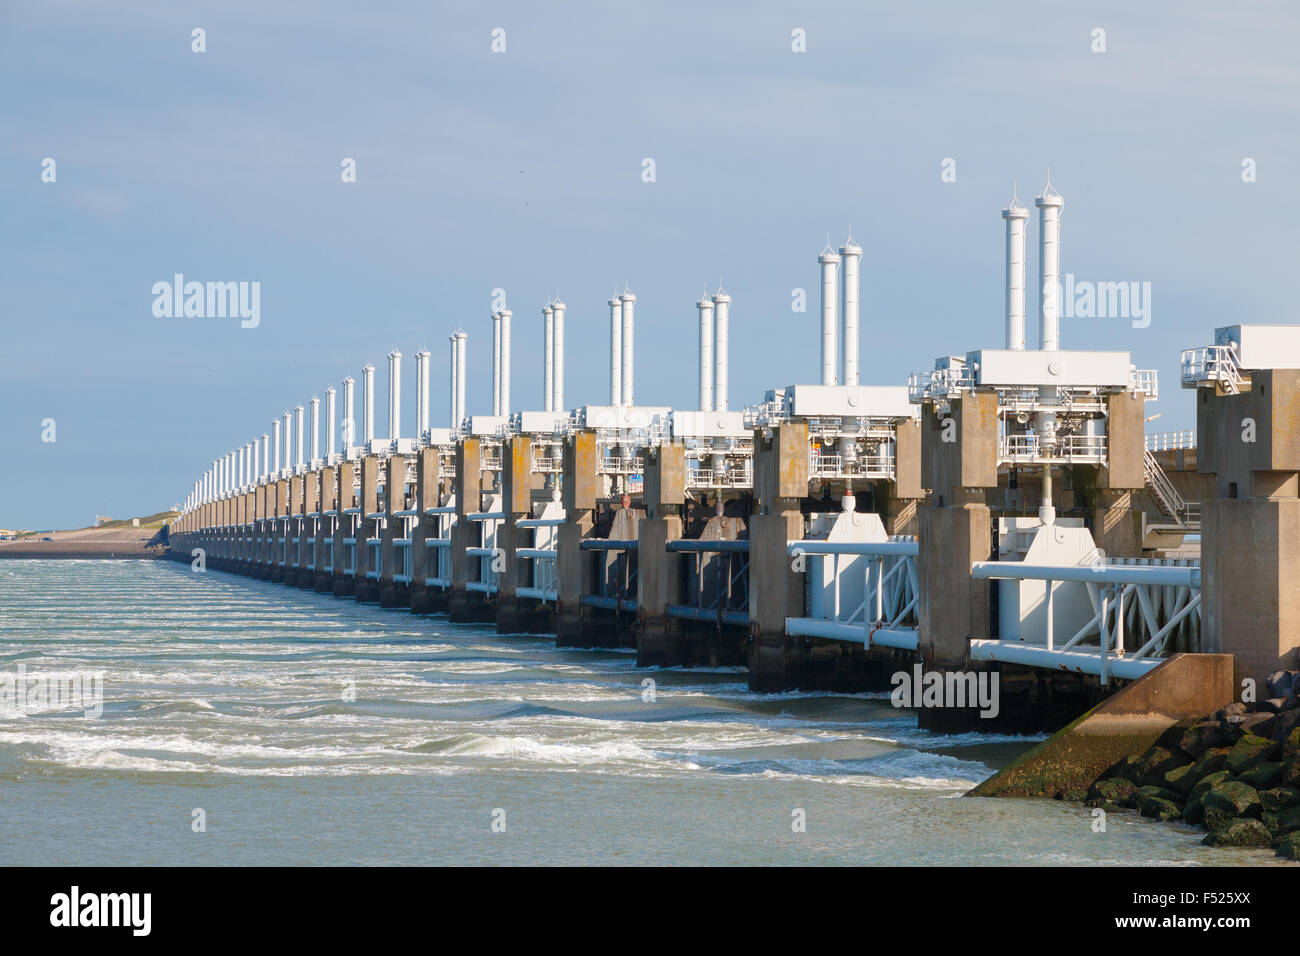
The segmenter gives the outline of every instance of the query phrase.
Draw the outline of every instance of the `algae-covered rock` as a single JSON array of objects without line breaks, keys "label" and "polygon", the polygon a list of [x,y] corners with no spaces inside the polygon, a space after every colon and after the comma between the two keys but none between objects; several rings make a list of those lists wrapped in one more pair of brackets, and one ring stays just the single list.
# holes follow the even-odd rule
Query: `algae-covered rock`
[{"label": "algae-covered rock", "polygon": [[[1295,755],[1300,754],[1300,726],[1296,726],[1284,739],[1281,744],[1281,753],[1283,757],[1289,757]],[[1297,719],[1300,720],[1300,709],[1293,712],[1297,715]]]},{"label": "algae-covered rock", "polygon": [[1153,746],[1162,747],[1171,751],[1178,750],[1184,737],[1188,731],[1197,722],[1191,719],[1184,719],[1176,722],[1168,727],[1156,740]]},{"label": "algae-covered rock", "polygon": [[1262,805],[1258,793],[1247,785],[1235,780],[1227,780],[1215,785],[1201,797],[1205,825],[1212,830],[1219,829],[1231,821],[1239,818],[1260,816]]},{"label": "algae-covered rock", "polygon": [[1130,781],[1122,778],[1097,780],[1088,791],[1088,801],[1093,805],[1100,805],[1110,803],[1117,806],[1132,805],[1137,793],[1137,786]]},{"label": "algae-covered rock", "polygon": [[1207,775],[1197,782],[1192,789],[1191,794],[1194,798],[1202,796],[1210,790],[1216,785],[1228,780],[1232,779],[1230,772],[1225,769],[1213,772]]},{"label": "algae-covered rock", "polygon": [[1260,791],[1261,803],[1264,811],[1276,813],[1276,812],[1300,803],[1300,790],[1293,788],[1279,787]]},{"label": "algae-covered rock", "polygon": [[1266,847],[1272,844],[1272,836],[1267,829],[1260,821],[1253,819],[1239,819],[1228,821],[1222,826],[1214,830],[1202,840],[1203,845],[1234,847]]},{"label": "algae-covered rock", "polygon": [[1277,726],[1277,715],[1262,711],[1257,711],[1244,715],[1236,725],[1243,735],[1252,735],[1267,738],[1271,738]]},{"label": "algae-covered rock", "polygon": [[[1184,796],[1190,791],[1199,778],[1193,772],[1193,765],[1188,764],[1167,772],[1164,776],[1164,784],[1165,788]],[[1280,763],[1277,770],[1280,777]]]},{"label": "algae-covered rock", "polygon": [[1288,833],[1300,830],[1300,806],[1292,806],[1277,812],[1274,828],[1278,833]]},{"label": "algae-covered rock", "polygon": [[1267,790],[1275,786],[1280,782],[1282,766],[1281,762],[1265,761],[1240,774],[1238,778],[1241,782],[1259,791]]},{"label": "algae-covered rock", "polygon": [[1227,769],[1238,775],[1259,762],[1267,760],[1273,756],[1275,745],[1267,738],[1249,734],[1245,734],[1232,747],[1227,758]]},{"label": "algae-covered rock", "polygon": [[1103,775],[1103,779],[1120,779],[1127,780],[1136,784],[1141,772],[1142,755],[1130,755],[1123,758],[1115,764]]},{"label": "algae-covered rock", "polygon": [[1282,760],[1282,769],[1280,781],[1282,786],[1300,788],[1300,755],[1293,755]]},{"label": "algae-covered rock", "polygon": [[1184,733],[1178,745],[1181,750],[1194,758],[1199,758],[1208,750],[1227,747],[1232,742],[1216,721],[1202,721],[1194,724]]},{"label": "algae-covered rock", "polygon": [[1247,711],[1246,705],[1239,701],[1233,701],[1224,707],[1217,710],[1210,715],[1210,720],[1220,722],[1230,717],[1235,717],[1243,716]]},{"label": "algae-covered rock", "polygon": [[1271,736],[1274,741],[1283,742],[1283,756],[1300,751],[1300,733],[1296,733],[1300,726],[1300,708],[1290,707],[1278,714],[1275,724],[1274,732]]},{"label": "algae-covered rock", "polygon": [[1163,787],[1152,785],[1147,785],[1138,788],[1135,795],[1136,805],[1140,806],[1143,801],[1149,798],[1154,797],[1178,801],[1178,793]]},{"label": "algae-covered rock", "polygon": [[1300,832],[1295,832],[1285,836],[1279,841],[1277,851],[1277,856],[1291,860],[1300,860]]},{"label": "algae-covered rock", "polygon": [[1192,758],[1180,751],[1172,751],[1156,744],[1148,749],[1143,755],[1136,783],[1146,786],[1164,786],[1164,775],[1171,770],[1192,763]]},{"label": "algae-covered rock", "polygon": [[1158,797],[1149,797],[1142,803],[1140,811],[1142,816],[1164,821],[1180,818],[1182,811],[1178,804],[1171,800]]},{"label": "algae-covered rock", "polygon": [[1204,819],[1203,798],[1215,785],[1230,779],[1231,775],[1225,769],[1210,774],[1198,781],[1192,789],[1184,809],[1183,820],[1192,825],[1203,825]]},{"label": "algae-covered rock", "polygon": [[1230,751],[1228,747],[1218,747],[1205,750],[1192,766],[1192,772],[1198,780],[1206,776],[1225,769]]}]

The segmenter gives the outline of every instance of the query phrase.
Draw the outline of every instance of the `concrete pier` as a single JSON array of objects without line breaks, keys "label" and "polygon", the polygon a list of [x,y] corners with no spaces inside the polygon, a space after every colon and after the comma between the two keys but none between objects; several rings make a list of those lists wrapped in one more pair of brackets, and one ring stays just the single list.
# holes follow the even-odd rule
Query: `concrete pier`
[{"label": "concrete pier", "polygon": [[1300,370],[1296,369],[1244,369],[1249,376],[1232,393],[1222,384],[1197,387],[1198,472],[1215,476],[1215,496],[1201,504],[1204,651],[1231,653],[1236,661],[1236,685],[1249,678],[1261,690],[1268,675],[1279,669],[1300,667],[1300,485]]}]

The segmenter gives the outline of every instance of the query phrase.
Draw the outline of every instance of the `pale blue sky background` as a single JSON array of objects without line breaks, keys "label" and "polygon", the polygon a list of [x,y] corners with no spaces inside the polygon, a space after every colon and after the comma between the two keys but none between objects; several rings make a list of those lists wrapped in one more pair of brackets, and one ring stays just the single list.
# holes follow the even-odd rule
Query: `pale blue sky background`
[{"label": "pale blue sky background", "polygon": [[[514,404],[540,405],[541,305],[557,290],[568,304],[567,395],[570,405],[607,400],[607,306],[613,284],[627,279],[638,296],[637,402],[693,407],[696,387],[695,298],[721,276],[733,298],[731,405],[757,401],[767,387],[817,379],[817,252],[852,229],[863,249],[863,382],[896,385],[943,353],[1002,344],[1002,208],[1015,178],[1028,205],[1048,171],[1065,199],[1061,267],[1084,279],[1151,281],[1154,321],[1142,331],[1116,320],[1065,321],[1065,346],[1122,348],[1161,373],[1160,430],[1193,424],[1192,402],[1176,381],[1179,349],[1206,342],[1216,324],[1296,321],[1293,278],[1300,230],[1300,14],[1291,3],[601,3],[85,2],[3,0],[0,4],[0,292],[0,527],[66,527],[168,507],[216,455],[267,430],[271,419],[373,361],[382,397],[388,350],[405,352],[406,427],[414,424],[414,351],[434,350],[433,418],[446,423],[446,335],[460,325],[470,332],[471,412],[490,412],[490,289],[504,286],[514,313]],[[261,281],[262,322],[153,318],[150,287],[178,271],[197,279]],[[356,157],[360,182],[340,183],[340,160]],[[791,314],[791,288],[808,289],[809,312]],[[1258,183],[1241,183],[1242,157],[1258,160]],[[190,53],[190,30],[206,28],[208,52]],[[57,184],[39,181],[45,156],[58,160]],[[807,30],[808,53],[790,52],[792,28]],[[507,53],[490,53],[492,28],[507,30]],[[1092,28],[1107,29],[1107,53],[1090,52]],[[944,157],[957,159],[957,183],[939,181]],[[57,443],[40,442],[44,417],[57,419]],[[641,182],[641,160],[657,160],[657,183]]]}]

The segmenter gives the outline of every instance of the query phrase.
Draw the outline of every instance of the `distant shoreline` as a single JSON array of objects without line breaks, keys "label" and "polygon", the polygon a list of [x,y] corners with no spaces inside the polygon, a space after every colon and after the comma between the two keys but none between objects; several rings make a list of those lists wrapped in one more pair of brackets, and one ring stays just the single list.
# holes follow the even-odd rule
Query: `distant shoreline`
[{"label": "distant shoreline", "polygon": [[160,559],[165,553],[165,547],[155,545],[152,549],[145,546],[154,533],[136,528],[114,528],[110,529],[83,529],[72,531],[58,531],[40,536],[28,536],[17,540],[0,541],[0,559]]}]

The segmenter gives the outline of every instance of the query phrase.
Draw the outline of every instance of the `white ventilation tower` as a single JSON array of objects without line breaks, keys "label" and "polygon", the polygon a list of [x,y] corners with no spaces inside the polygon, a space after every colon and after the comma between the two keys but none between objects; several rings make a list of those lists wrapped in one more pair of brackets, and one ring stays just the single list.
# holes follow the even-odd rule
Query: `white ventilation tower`
[{"label": "white ventilation tower", "polygon": [[563,411],[565,402],[564,391],[564,328],[566,305],[562,300],[558,299],[552,303],[554,328],[553,342],[552,385],[552,411]]},{"label": "white ventilation tower", "polygon": [[271,467],[270,452],[270,437],[268,433],[263,433],[262,438],[262,467],[261,476],[262,480],[266,480],[269,476]]},{"label": "white ventilation tower", "polygon": [[458,375],[458,360],[459,342],[457,334],[453,333],[449,337],[450,352],[449,357],[449,413],[451,429],[456,430],[460,427],[457,405],[459,380]]},{"label": "white ventilation tower", "polygon": [[426,349],[422,349],[416,353],[417,373],[417,442],[422,441],[430,425],[430,361],[431,353]]},{"label": "white ventilation tower", "polygon": [[326,397],[326,442],[327,464],[333,462],[336,451],[335,437],[336,415],[336,389],[332,386],[328,386],[325,391]]},{"label": "white ventilation tower", "polygon": [[[1051,188],[1050,179],[1043,193],[1035,200],[1040,212],[1039,235],[1040,283],[1040,349],[1044,351],[1058,351],[1060,346],[1059,330],[1060,218],[1064,200]],[[1039,442],[1049,455],[1058,443],[1056,415],[1055,411],[1038,411],[1036,421]],[[1053,525],[1055,518],[1051,465],[1045,464],[1042,470],[1043,495],[1038,516],[1044,525]],[[1040,404],[1049,404],[1058,394],[1054,387],[1044,386],[1039,389]]]},{"label": "white ventilation tower", "polygon": [[389,440],[395,441],[401,438],[401,365],[402,353],[395,349],[388,355],[389,367]]},{"label": "white ventilation tower", "polygon": [[1042,194],[1035,199],[1039,210],[1040,313],[1040,349],[1046,351],[1057,351],[1060,347],[1059,331],[1060,225],[1063,199],[1053,188],[1049,182]]},{"label": "white ventilation tower", "polygon": [[305,409],[303,405],[298,405],[295,409],[296,446],[295,470],[303,465],[304,461],[304,430]]},{"label": "white ventilation tower", "polygon": [[282,473],[292,472],[292,419],[290,410],[282,414],[283,461]]},{"label": "white ventilation tower", "polygon": [[254,485],[260,483],[262,474],[260,456],[260,443],[258,439],[254,439],[251,444],[252,452],[252,481]]},{"label": "white ventilation tower", "polygon": [[345,456],[349,454],[350,447],[356,444],[354,408],[354,380],[349,376],[343,380],[344,391],[343,452]]},{"label": "white ventilation tower", "polygon": [[625,292],[620,297],[622,304],[622,404],[627,407],[634,406],[633,376],[634,372],[634,311],[636,296],[625,288]]},{"label": "white ventilation tower", "polygon": [[363,434],[362,438],[367,454],[369,454],[370,445],[375,436],[374,431],[374,366],[368,362],[363,368],[362,390],[363,418]]},{"label": "white ventilation tower", "polygon": [[468,333],[461,331],[457,331],[457,406],[458,422],[463,420],[468,414],[466,398],[467,394],[467,367]]},{"label": "white ventilation tower", "polygon": [[705,294],[696,304],[699,315],[699,410],[706,412],[713,411],[713,316],[714,308],[713,301]]},{"label": "white ventilation tower", "polygon": [[492,412],[494,416],[500,415],[500,392],[501,347],[500,312],[491,312],[492,330]]},{"label": "white ventilation tower", "polygon": [[320,424],[319,420],[320,398],[314,395],[309,401],[311,430],[310,434],[310,460],[313,464],[320,459]]},{"label": "white ventilation tower", "polygon": [[554,319],[552,306],[548,303],[542,310],[544,317],[543,402],[544,410],[551,412],[554,408],[554,395],[553,391],[554,377]]},{"label": "white ventilation tower", "polygon": [[510,310],[502,310],[500,314],[501,330],[501,377],[500,388],[501,404],[500,415],[510,415],[511,338],[511,322],[512,314]]},{"label": "white ventilation tower", "polygon": [[842,344],[842,384],[856,387],[859,383],[859,308],[860,286],[859,266],[863,251],[853,240],[851,234],[840,251],[843,263],[842,304],[843,339]]},{"label": "white ventilation tower", "polygon": [[1016,351],[1023,351],[1026,345],[1025,311],[1026,289],[1026,234],[1029,211],[1019,203],[1013,192],[1013,197],[1009,206],[1001,211],[1006,224],[1006,349]]},{"label": "white ventilation tower", "polygon": [[731,297],[720,288],[713,298],[715,310],[714,351],[714,411],[727,411],[729,406],[729,313]]},{"label": "white ventilation tower", "polygon": [[840,258],[831,248],[828,243],[818,260],[821,267],[822,288],[821,295],[821,345],[822,385],[836,385],[837,347],[837,329],[838,269]]},{"label": "white ventilation tower", "polygon": [[622,344],[622,302],[616,295],[608,301],[610,309],[611,390],[610,405],[615,406],[622,404]]}]

